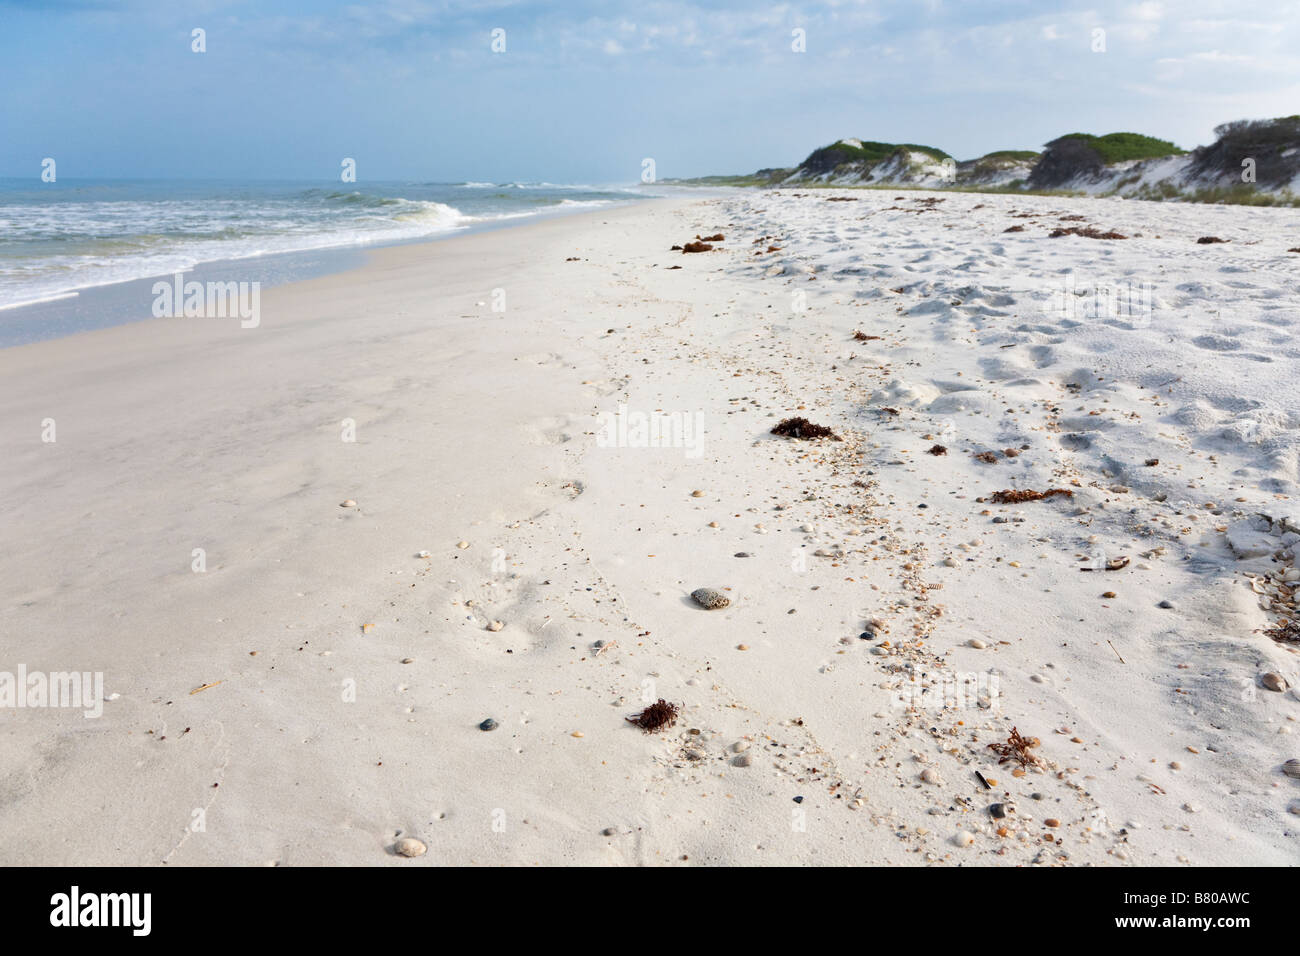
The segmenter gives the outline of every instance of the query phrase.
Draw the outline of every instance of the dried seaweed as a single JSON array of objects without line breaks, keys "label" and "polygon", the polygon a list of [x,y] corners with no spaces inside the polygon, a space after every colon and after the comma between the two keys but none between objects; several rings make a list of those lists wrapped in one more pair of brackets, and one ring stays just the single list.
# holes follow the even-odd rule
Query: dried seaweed
[{"label": "dried seaweed", "polygon": [[1005,744],[991,744],[987,746],[1000,756],[999,765],[1015,760],[1024,769],[1042,765],[1042,759],[1031,753],[1031,749],[1039,745],[1040,741],[1036,738],[1026,738],[1020,735],[1014,726]]},{"label": "dried seaweed", "polygon": [[991,451],[986,451],[974,454],[975,459],[988,463],[996,463],[997,459],[997,455]]},{"label": "dried seaweed", "polygon": [[1289,620],[1277,623],[1273,627],[1265,629],[1263,633],[1268,637],[1279,643],[1300,645],[1300,623],[1296,620]]},{"label": "dried seaweed", "polygon": [[940,444],[935,444],[928,450],[928,454],[935,456],[942,456],[947,454],[948,449],[944,446]]},{"label": "dried seaweed", "polygon": [[874,335],[869,335],[859,330],[853,332],[853,339],[857,341],[864,341],[879,340],[883,337]]},{"label": "dried seaweed", "polygon": [[1125,239],[1129,237],[1114,231],[1102,232],[1091,226],[1082,227],[1058,227],[1049,234],[1049,238],[1055,238],[1072,235],[1096,239],[1112,240],[1119,239]]},{"label": "dried seaweed", "polygon": [[688,242],[682,248],[683,253],[697,253],[711,251],[714,247],[706,242],[698,241],[700,242]]},{"label": "dried seaweed", "polygon": [[1055,496],[1073,497],[1073,492],[1067,489],[1053,488],[1043,492],[1031,490],[1005,490],[994,493],[989,500],[994,503],[1005,504],[1014,504],[1045,499]]},{"label": "dried seaweed", "polygon": [[673,726],[679,714],[679,706],[661,698],[655,703],[650,705],[634,716],[625,718],[628,722],[632,723],[647,732],[655,732]]},{"label": "dried seaweed", "polygon": [[1204,236],[1197,239],[1197,244],[1207,244],[1224,243],[1228,241],[1216,236]]},{"label": "dried seaweed", "polygon": [[1025,231],[1025,227],[1022,225],[1013,225],[1003,230],[1004,233],[1016,233]]},{"label": "dried seaweed", "polygon": [[815,424],[802,417],[794,417],[783,420],[771,429],[771,434],[805,440],[829,438],[835,441],[843,440],[828,427]]},{"label": "dried seaweed", "polygon": [[696,239],[697,240],[708,243],[724,241],[724,235],[720,233],[715,234],[710,236],[702,237],[697,234]]}]

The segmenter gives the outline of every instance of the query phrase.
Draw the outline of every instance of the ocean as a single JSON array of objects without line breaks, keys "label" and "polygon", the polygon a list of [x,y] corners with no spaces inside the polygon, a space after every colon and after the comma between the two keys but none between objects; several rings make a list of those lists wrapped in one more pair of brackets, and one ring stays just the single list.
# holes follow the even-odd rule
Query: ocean
[{"label": "ocean", "polygon": [[149,316],[132,297],[130,315],[120,313],[128,304],[109,295],[96,296],[94,309],[79,301],[92,290],[154,277],[167,277],[213,263],[224,263],[227,278],[275,284],[358,264],[357,249],[408,242],[639,199],[647,195],[641,187],[479,182],[439,183],[242,182],[143,180],[70,180],[46,183],[33,179],[0,179],[0,348]]}]

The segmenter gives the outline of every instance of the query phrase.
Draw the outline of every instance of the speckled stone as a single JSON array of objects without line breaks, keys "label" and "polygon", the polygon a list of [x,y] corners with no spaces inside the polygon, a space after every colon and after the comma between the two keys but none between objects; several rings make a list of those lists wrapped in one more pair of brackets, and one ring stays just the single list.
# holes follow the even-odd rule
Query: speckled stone
[{"label": "speckled stone", "polygon": [[706,609],[718,609],[727,607],[731,603],[729,598],[720,591],[712,588],[699,588],[691,593],[692,599],[700,606]]}]

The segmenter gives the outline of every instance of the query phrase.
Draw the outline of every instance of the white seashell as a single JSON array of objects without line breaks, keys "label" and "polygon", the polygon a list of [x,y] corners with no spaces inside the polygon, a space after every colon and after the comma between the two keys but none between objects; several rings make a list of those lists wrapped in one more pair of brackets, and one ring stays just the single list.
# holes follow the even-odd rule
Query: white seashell
[{"label": "white seashell", "polygon": [[398,855],[409,858],[421,856],[427,851],[426,845],[420,840],[410,837],[404,837],[396,842],[394,850]]}]

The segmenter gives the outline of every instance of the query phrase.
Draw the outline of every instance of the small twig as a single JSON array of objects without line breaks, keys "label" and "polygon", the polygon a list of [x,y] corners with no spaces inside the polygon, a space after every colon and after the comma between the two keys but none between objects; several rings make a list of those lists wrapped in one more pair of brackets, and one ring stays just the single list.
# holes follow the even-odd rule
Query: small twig
[{"label": "small twig", "polygon": [[989,783],[985,777],[978,771],[974,771],[976,776],[979,780],[982,785],[987,789],[993,789]]},{"label": "small twig", "polygon": [[1112,648],[1112,649],[1116,654],[1122,664],[1126,664],[1126,662],[1122,656],[1118,651],[1110,640],[1106,641]]}]

